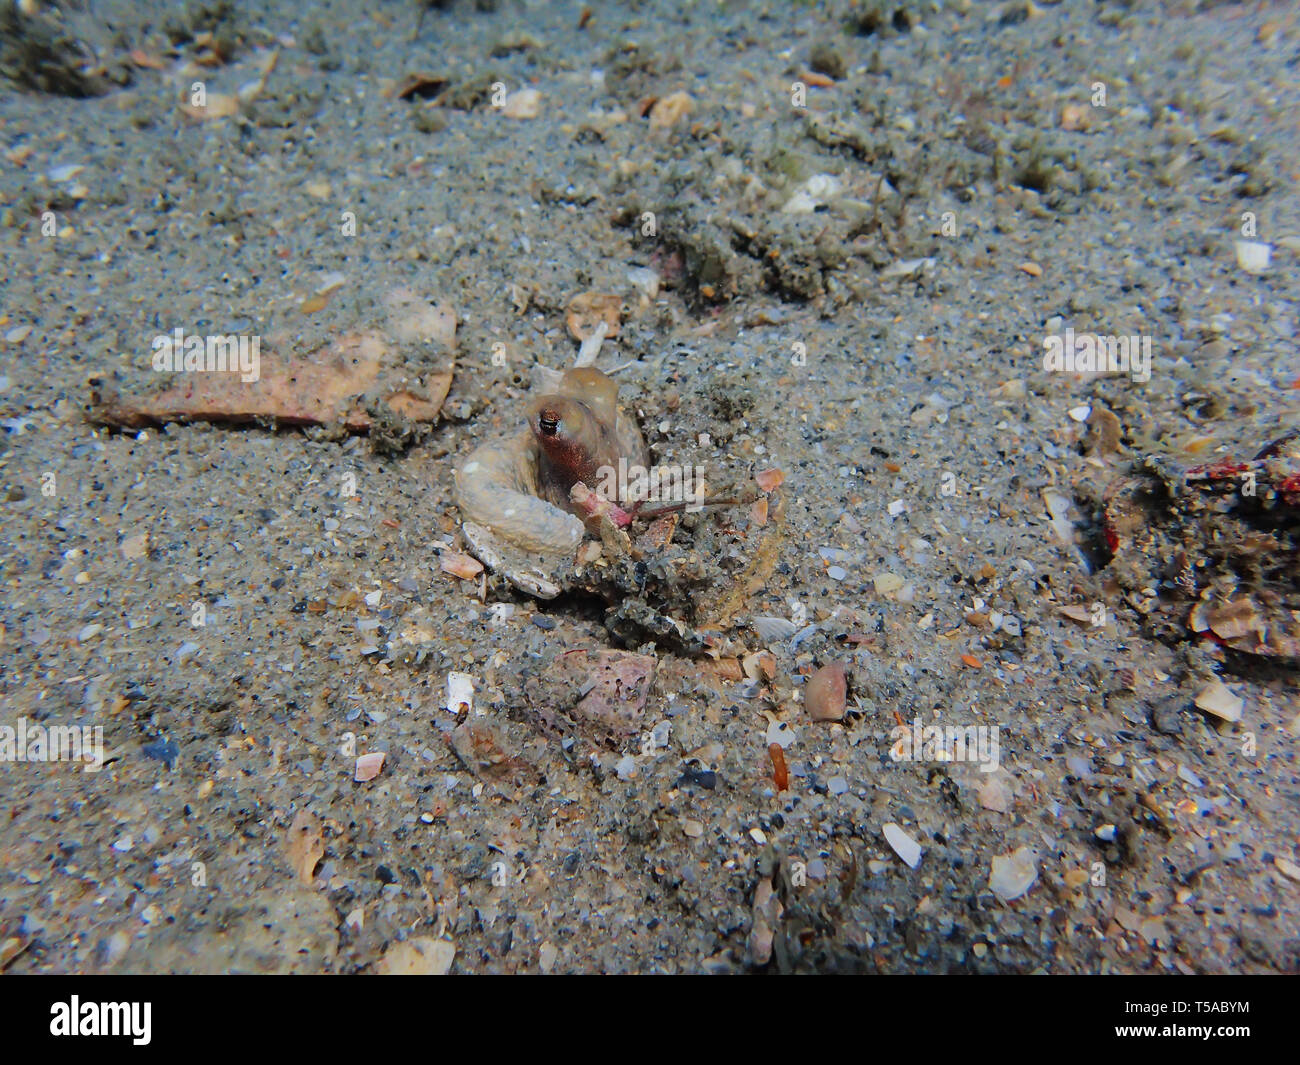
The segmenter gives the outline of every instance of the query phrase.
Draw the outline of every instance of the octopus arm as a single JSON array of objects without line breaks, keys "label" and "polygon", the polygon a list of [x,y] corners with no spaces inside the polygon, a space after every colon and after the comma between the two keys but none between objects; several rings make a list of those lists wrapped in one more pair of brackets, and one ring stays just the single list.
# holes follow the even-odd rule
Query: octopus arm
[{"label": "octopus arm", "polygon": [[488,527],[497,535],[527,550],[541,553],[572,552],[584,537],[584,525],[579,519],[537,496],[537,451],[530,432],[526,430],[516,436],[483,445],[471,452],[455,471],[456,496],[463,518]]}]

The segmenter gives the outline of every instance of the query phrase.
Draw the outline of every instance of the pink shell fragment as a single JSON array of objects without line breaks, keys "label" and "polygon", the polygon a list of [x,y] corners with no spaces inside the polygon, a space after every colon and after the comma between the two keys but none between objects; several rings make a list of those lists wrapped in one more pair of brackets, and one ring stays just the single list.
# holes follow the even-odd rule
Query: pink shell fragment
[{"label": "pink shell fragment", "polygon": [[357,758],[355,765],[354,780],[358,782],[367,782],[378,776],[382,769],[386,755],[383,751],[363,755]]}]

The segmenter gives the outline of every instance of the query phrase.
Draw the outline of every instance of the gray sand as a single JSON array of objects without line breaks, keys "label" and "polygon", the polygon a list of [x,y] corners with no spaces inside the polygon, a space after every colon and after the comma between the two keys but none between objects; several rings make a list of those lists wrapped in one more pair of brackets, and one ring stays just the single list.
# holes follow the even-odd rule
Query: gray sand
[{"label": "gray sand", "polygon": [[[11,972],[363,971],[408,967],[457,971],[1281,972],[1300,968],[1296,663],[1195,637],[1164,559],[1105,551],[1099,499],[1146,454],[1186,465],[1251,455],[1300,421],[1297,17],[1291,6],[1199,3],[597,4],[583,29],[580,3],[452,3],[418,17],[413,4],[330,1],[148,12],[120,2],[46,16],[95,53],[102,70],[31,87],[31,25],[6,28],[0,92],[0,417],[3,727],[99,726],[107,763],[96,773],[64,760],[0,763],[0,964]],[[441,571],[438,551],[461,549],[450,469],[474,445],[517,427],[533,367],[574,361],[564,308],[584,290],[625,296],[620,335],[602,349],[660,462],[700,462],[720,487],[780,468],[784,517],[759,526],[747,505],[691,516],[682,531],[709,545],[707,585],[677,604],[717,640],[712,657],[604,624],[605,603],[581,593],[538,603],[494,575],[482,585]],[[403,287],[456,313],[455,344],[393,343],[415,387],[455,361],[441,421],[414,436],[194,424],[116,433],[85,420],[92,378],[134,397],[176,382],[150,369],[153,337],[172,332],[260,336],[264,354],[304,356],[358,329],[391,328],[383,297]],[[614,646],[656,656],[659,670],[635,735],[619,740],[538,713],[557,702],[556,655]],[[1074,332],[1151,338],[1151,376],[1044,371],[1044,337]],[[915,723],[990,729],[999,762],[892,759],[891,728]],[[279,51],[265,85],[229,118],[191,118],[181,110],[194,82],[232,97]],[[446,697],[450,672],[474,678],[473,711],[498,764],[468,756]],[[845,665],[849,713],[835,723],[812,721],[803,698],[814,669]],[[1300,607],[1297,587],[1261,588],[1213,568],[1216,597],[1274,594],[1275,630]],[[1245,703],[1235,723],[1192,706],[1217,676]],[[446,78],[440,99],[399,99],[384,90],[411,72]],[[492,84],[539,92],[536,117],[509,117],[492,99]],[[1118,418],[1119,448],[1088,446],[1089,416]],[[767,649],[775,668],[737,681],[725,662]],[[1237,240],[1270,245],[1263,274],[1241,268]],[[769,743],[784,742],[790,786],[777,791]],[[386,752],[375,779],[353,780],[358,755]],[[1294,510],[1267,550],[1296,552]],[[692,98],[688,114],[648,108],[678,91]],[[310,297],[336,271],[343,282],[316,311]],[[762,637],[754,617],[791,621]],[[1043,495],[1069,506],[1054,525]]]}]

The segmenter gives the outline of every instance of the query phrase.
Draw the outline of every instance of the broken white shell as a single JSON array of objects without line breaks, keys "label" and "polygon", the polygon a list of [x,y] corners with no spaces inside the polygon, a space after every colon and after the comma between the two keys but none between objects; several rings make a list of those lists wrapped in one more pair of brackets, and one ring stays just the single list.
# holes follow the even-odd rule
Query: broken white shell
[{"label": "broken white shell", "polygon": [[887,823],[882,826],[882,831],[887,841],[898,856],[911,868],[916,868],[921,860],[922,850],[919,844],[913,839],[896,823]]},{"label": "broken white shell", "polygon": [[1216,678],[1196,696],[1195,706],[1228,722],[1236,722],[1241,720],[1245,701],[1230,690],[1220,679]]}]

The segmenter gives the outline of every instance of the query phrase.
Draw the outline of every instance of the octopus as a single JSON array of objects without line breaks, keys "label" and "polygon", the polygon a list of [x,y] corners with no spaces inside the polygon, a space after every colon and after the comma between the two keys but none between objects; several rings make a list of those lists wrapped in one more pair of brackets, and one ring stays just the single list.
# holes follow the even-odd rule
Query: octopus
[{"label": "octopus", "polygon": [[618,470],[622,459],[629,467],[647,464],[647,449],[635,420],[618,406],[618,386],[609,376],[591,366],[565,370],[556,386],[528,403],[524,426],[508,437],[479,446],[455,470],[456,500],[462,514],[462,530],[474,555],[521,590],[542,599],[559,595],[563,568],[571,563],[585,532],[583,517],[592,513],[574,501],[574,486],[592,487],[602,480],[602,471]]}]

